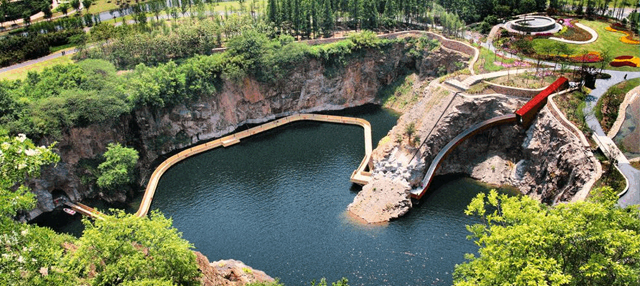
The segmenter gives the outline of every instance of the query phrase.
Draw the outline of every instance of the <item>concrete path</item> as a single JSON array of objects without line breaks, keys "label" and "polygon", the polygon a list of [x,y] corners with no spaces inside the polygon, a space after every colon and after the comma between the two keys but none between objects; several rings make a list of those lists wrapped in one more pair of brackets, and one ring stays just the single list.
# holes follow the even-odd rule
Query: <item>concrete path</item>
[{"label": "concrete path", "polygon": [[[57,58],[63,56],[62,51],[58,51],[58,52],[53,53],[43,57],[27,61],[9,66],[8,67],[0,68],[0,73],[6,72],[9,71],[27,66],[43,62],[48,60]],[[74,49],[70,50],[66,50],[64,51],[65,55],[69,55],[73,54],[77,52],[77,49]]]},{"label": "concrete path", "polygon": [[596,142],[600,141],[599,145],[606,155],[611,156],[615,156],[617,160],[617,166],[620,171],[626,178],[628,182],[628,189],[620,194],[619,205],[623,207],[640,204],[640,171],[632,167],[627,159],[609,137],[605,133],[594,114],[593,110],[598,100],[610,87],[623,81],[626,74],[627,79],[640,78],[640,72],[629,72],[606,70],[605,72],[613,76],[609,79],[600,79],[596,80],[596,89],[592,90],[588,97],[584,111],[586,118],[587,125],[593,130]]},{"label": "concrete path", "polygon": [[[5,32],[7,31],[20,28],[26,26],[22,18],[14,21],[7,21],[0,23],[1,26],[6,28]],[[45,17],[43,12],[38,12],[30,17],[30,22],[34,22]],[[77,11],[74,9],[69,9],[67,14],[53,17],[49,20],[54,20],[60,18],[66,17],[66,16],[74,13]],[[51,9],[52,13],[60,5],[56,0],[52,0]],[[81,2],[79,7],[83,7]]]}]

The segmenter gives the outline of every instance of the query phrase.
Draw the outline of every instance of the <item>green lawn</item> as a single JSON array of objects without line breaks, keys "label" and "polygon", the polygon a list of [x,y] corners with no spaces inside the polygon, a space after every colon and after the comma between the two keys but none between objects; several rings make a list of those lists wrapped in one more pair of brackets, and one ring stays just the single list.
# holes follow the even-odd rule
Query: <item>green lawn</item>
[{"label": "green lawn", "polygon": [[[612,58],[624,55],[638,56],[640,50],[640,46],[623,43],[618,39],[624,35],[621,33],[608,31],[604,29],[610,24],[604,22],[583,20],[580,20],[579,22],[594,29],[598,34],[598,39],[593,43],[581,45],[573,44],[567,44],[574,50],[574,54],[581,54],[585,51],[596,51],[600,52],[609,51],[613,57]],[[534,48],[538,54],[545,54],[540,51],[539,47],[544,45],[546,43],[558,43],[557,41],[546,39],[534,39],[533,42]],[[624,67],[612,67],[607,64],[605,69],[628,71],[640,71],[640,68]],[[595,65],[599,66],[602,64],[597,64]]]},{"label": "green lawn", "polygon": [[63,56],[27,66],[12,70],[6,72],[0,73],[0,80],[10,80],[25,79],[27,76],[27,72],[34,71],[38,72],[43,70],[47,67],[50,67],[55,65],[73,63],[73,60],[71,60],[71,55],[66,55],[68,56]]},{"label": "green lawn", "polygon": [[[485,48],[480,47],[480,54],[473,68],[475,73],[479,74],[498,71],[506,69],[505,67],[494,64],[494,61],[501,61],[501,58],[499,57],[493,52]],[[514,59],[503,59],[503,57],[501,62],[509,64],[516,62]]]}]

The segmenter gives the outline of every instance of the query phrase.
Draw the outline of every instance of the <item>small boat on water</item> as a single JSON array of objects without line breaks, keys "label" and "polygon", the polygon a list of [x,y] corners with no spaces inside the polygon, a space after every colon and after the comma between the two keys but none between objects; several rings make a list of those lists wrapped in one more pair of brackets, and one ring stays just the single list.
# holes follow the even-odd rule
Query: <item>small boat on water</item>
[{"label": "small boat on water", "polygon": [[76,211],[68,208],[63,208],[63,211],[70,215],[75,215],[76,213]]}]

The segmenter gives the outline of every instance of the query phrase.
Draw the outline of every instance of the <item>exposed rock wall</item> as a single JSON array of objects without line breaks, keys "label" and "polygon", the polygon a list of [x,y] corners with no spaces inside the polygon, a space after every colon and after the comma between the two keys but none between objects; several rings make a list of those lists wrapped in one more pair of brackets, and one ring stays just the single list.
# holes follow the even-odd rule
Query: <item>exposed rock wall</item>
[{"label": "exposed rock wall", "polygon": [[[594,174],[597,162],[592,153],[544,108],[528,130],[516,125],[505,125],[493,127],[479,133],[459,145],[442,163],[436,175],[462,173],[491,184],[515,186],[523,193],[549,204],[570,200]],[[432,84],[425,92],[422,100],[400,118],[397,126],[389,132],[388,139],[382,141],[373,153],[374,167],[374,177],[384,177],[395,182],[393,190],[382,182],[386,180],[373,180],[369,188],[378,191],[375,195],[369,192],[360,192],[354,201],[369,206],[369,210],[361,211],[350,206],[349,211],[366,220],[369,212],[385,209],[385,213],[368,222],[378,222],[391,219],[396,216],[383,216],[387,213],[406,212],[410,207],[402,197],[391,207],[388,201],[379,198],[386,193],[393,198],[401,191],[396,186],[404,184],[409,188],[419,188],[420,182],[437,153],[453,138],[475,123],[512,112],[524,104],[526,100],[510,97],[467,97],[458,95],[451,101],[453,93],[440,90],[437,84]],[[416,127],[416,135],[427,139],[422,147],[412,146],[404,134],[405,127],[412,122]],[[384,201],[384,205],[369,204],[371,200]],[[445,113],[436,125],[441,113]],[[390,140],[399,137],[403,140]]]},{"label": "exposed rock wall", "polygon": [[[259,123],[294,113],[342,109],[376,102],[376,94],[380,88],[392,82],[401,74],[409,70],[426,70],[424,77],[431,76],[434,69],[424,69],[423,65],[442,66],[451,71],[457,68],[455,63],[466,60],[466,56],[444,49],[436,50],[419,62],[407,55],[404,44],[398,43],[382,52],[378,50],[369,50],[350,60],[332,77],[325,76],[325,68],[321,62],[314,60],[300,64],[282,80],[272,84],[262,83],[248,77],[241,82],[225,81],[221,92],[183,105],[157,110],[146,108],[139,109],[115,122],[108,122],[64,131],[62,138],[56,138],[56,147],[62,161],[54,167],[43,169],[43,177],[30,183],[38,198],[38,208],[26,215],[25,219],[31,219],[54,208],[53,199],[57,193],[63,193],[73,201],[89,197],[99,197],[110,202],[124,202],[127,197],[126,191],[110,194],[103,194],[91,188],[91,169],[97,167],[108,143],[117,142],[138,149],[140,156],[138,169],[141,187],[145,185],[155,165],[162,156],[205,140],[223,136],[246,124]],[[43,139],[39,144],[50,144],[53,140]]]},{"label": "exposed rock wall", "polygon": [[266,283],[275,281],[274,279],[262,271],[254,269],[237,260],[225,260],[215,261],[210,263],[207,257],[196,251],[196,260],[199,268],[203,275],[200,279],[203,286],[236,286],[245,285],[251,283]]}]

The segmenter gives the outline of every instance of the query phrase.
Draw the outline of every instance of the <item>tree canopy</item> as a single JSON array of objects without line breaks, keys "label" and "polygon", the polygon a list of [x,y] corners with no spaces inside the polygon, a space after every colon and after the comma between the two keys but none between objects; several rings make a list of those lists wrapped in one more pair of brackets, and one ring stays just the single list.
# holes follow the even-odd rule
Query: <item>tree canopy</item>
[{"label": "tree canopy", "polygon": [[126,214],[122,211],[115,211],[114,216],[106,216],[104,220],[84,220],[85,229],[82,236],[76,243],[77,249],[67,257],[64,263],[78,277],[92,285],[116,285],[122,283],[126,285],[151,285],[142,283],[151,279],[154,283],[159,281],[168,282],[172,285],[199,285],[198,278],[200,274],[197,267],[195,254],[190,250],[194,247],[181,237],[181,233],[172,227],[172,221],[155,210],[147,217],[141,218],[131,214]]},{"label": "tree canopy", "polygon": [[478,256],[467,254],[465,263],[456,266],[454,275],[455,285],[640,285],[640,211],[637,207],[625,209],[615,206],[617,196],[611,196],[612,191],[608,186],[598,191],[597,198],[589,201],[562,204],[552,207],[544,205],[526,196],[510,197],[491,191],[489,195],[479,194],[467,208],[466,214],[480,216],[484,223],[468,226],[470,236],[480,248]]},{"label": "tree canopy", "polygon": [[110,143],[107,148],[107,151],[104,153],[105,161],[98,166],[99,175],[97,181],[97,185],[104,190],[113,191],[132,183],[134,179],[134,168],[139,157],[137,151],[132,148],[124,147],[118,143],[114,144]]}]

